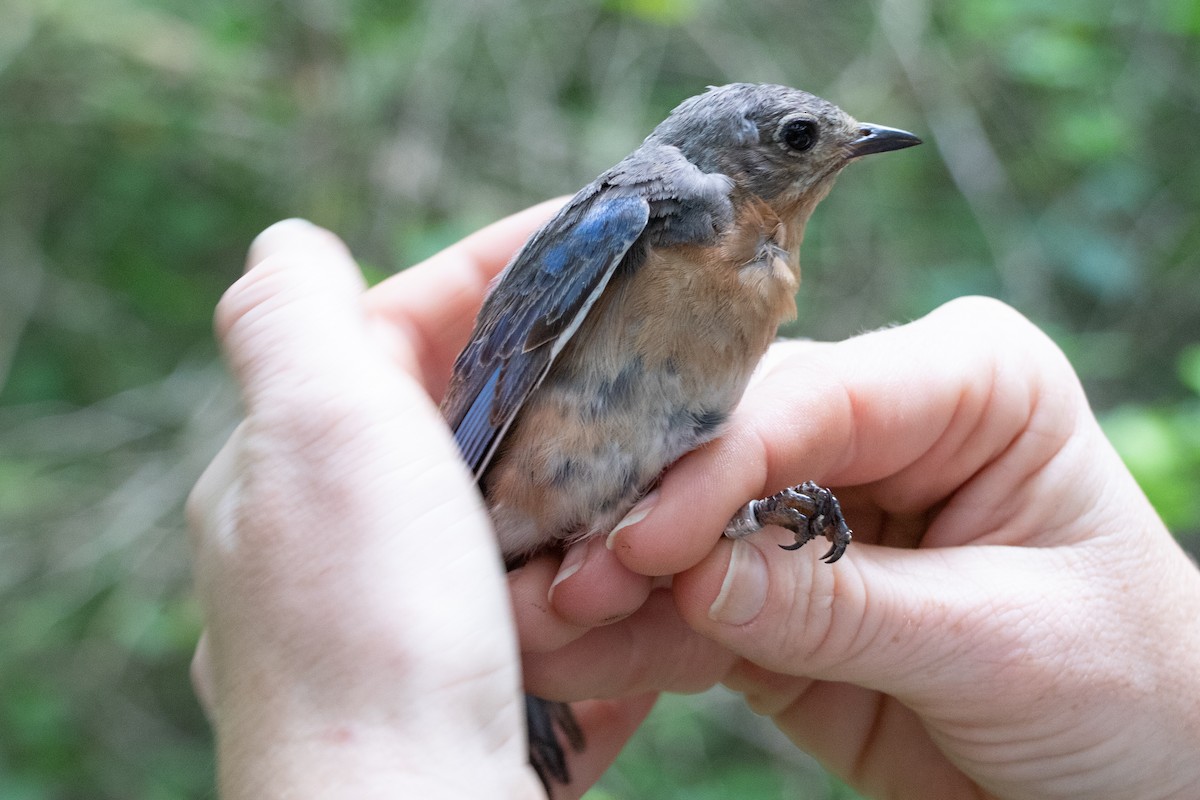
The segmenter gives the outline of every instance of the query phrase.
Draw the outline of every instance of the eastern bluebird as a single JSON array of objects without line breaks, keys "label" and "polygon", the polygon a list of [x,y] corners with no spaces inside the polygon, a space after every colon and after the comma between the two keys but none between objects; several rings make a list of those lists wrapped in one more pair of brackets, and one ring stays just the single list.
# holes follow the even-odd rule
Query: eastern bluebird
[{"label": "eastern bluebird", "polygon": [[[781,323],[796,317],[795,293],[799,280],[798,250],[808,218],[846,164],[859,156],[917,145],[921,140],[905,131],[857,122],[835,105],[805,92],[778,85],[730,84],[683,101],[630,155],[589,184],[531,238],[499,277],[483,305],[470,341],[456,361],[442,409],[488,504],[506,560],[513,566],[540,549],[610,532],[678,457],[718,435]],[[825,560],[837,561],[851,538],[834,495],[810,482],[745,506],[725,531],[734,537],[777,523],[797,534],[793,549],[819,534],[833,542]],[[528,698],[531,760],[543,780],[570,781],[555,727],[578,749],[582,742],[567,706]]]}]

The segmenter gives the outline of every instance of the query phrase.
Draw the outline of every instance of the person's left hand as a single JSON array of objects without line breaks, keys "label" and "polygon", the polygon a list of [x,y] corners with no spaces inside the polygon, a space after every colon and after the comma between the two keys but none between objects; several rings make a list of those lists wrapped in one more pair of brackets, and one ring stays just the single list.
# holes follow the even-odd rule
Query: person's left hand
[{"label": "person's left hand", "polygon": [[[443,390],[459,340],[465,336],[488,279],[553,208],[547,205],[498,223],[369,292],[344,245],[328,232],[296,220],[266,230],[251,247],[248,273],[229,290],[217,310],[216,329],[244,400],[246,417],[201,479],[188,502],[197,587],[207,626],[193,666],[194,682],[216,730],[221,796],[278,797],[292,791],[333,796],[541,796],[536,779],[527,764],[517,648],[501,562],[484,507],[432,399]],[[650,698],[581,708],[585,728],[594,728],[585,783],[595,779],[648,709]]]}]

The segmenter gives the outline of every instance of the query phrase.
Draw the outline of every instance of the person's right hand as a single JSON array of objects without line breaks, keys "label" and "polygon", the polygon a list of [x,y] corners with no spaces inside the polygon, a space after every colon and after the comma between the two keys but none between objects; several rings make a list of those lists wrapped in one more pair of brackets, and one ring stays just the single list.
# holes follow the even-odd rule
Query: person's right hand
[{"label": "person's right hand", "polygon": [[[557,562],[535,562],[511,578],[529,690],[553,699],[617,698],[654,690],[697,691],[720,681],[744,694],[753,709],[768,716],[799,745],[869,797],[1141,798],[1196,797],[1200,771],[1200,574],[1173,540],[1103,435],[1067,360],[1043,334],[1012,310],[994,301],[970,299],[952,302],[919,321],[835,344],[793,343],[777,346],[722,438],[683,458],[608,544],[584,543],[583,563],[548,592]],[[844,558],[832,567],[820,562],[821,541],[789,554],[775,546],[789,539],[766,532],[733,543],[719,534],[742,503],[808,479],[836,489],[856,538]],[[672,594],[657,590],[633,615],[609,625],[605,609],[627,611],[631,599],[605,589],[614,559],[640,575],[675,575]]]}]

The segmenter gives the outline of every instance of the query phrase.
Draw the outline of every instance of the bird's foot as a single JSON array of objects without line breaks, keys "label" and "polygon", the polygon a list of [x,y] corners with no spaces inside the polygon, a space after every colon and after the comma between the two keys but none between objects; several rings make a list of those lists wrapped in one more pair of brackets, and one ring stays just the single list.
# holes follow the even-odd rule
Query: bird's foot
[{"label": "bird's foot", "polygon": [[808,480],[799,486],[786,489],[771,496],[750,502],[743,506],[726,527],[724,534],[732,538],[741,538],[757,531],[768,525],[776,525],[795,533],[795,542],[790,545],[779,545],[784,550],[795,550],[816,537],[823,536],[831,542],[831,547],[821,558],[827,563],[836,562],[844,553],[852,538],[852,532],[845,521],[839,502],[832,492]]}]

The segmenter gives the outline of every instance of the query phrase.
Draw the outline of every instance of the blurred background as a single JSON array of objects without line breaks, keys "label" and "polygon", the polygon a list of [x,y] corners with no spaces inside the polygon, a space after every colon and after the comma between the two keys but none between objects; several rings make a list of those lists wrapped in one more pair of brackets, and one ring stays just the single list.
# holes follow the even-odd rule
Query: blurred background
[{"label": "blurred background", "polygon": [[[210,338],[211,311],[256,232],[282,216],[304,216],[343,235],[373,281],[411,264],[487,222],[550,196],[572,192],[633,148],[673,105],[709,85],[737,80],[783,82],[819,93],[862,119],[917,131],[927,145],[850,168],[808,227],[797,334],[828,339],[919,316],[952,297],[976,292],[1004,298],[1049,331],[1075,364],[1110,435],[1179,539],[1195,550],[1200,522],[1200,5],[1193,0],[996,0],[840,2],[763,0],[736,6],[715,0],[496,0],[427,2],[212,0],[5,0],[0,6],[0,798],[200,798],[213,796],[210,738],[187,681],[187,665],[200,626],[189,583],[181,500],[231,428],[237,405]],[[720,691],[695,698],[668,698],[591,798],[854,798]]]}]

